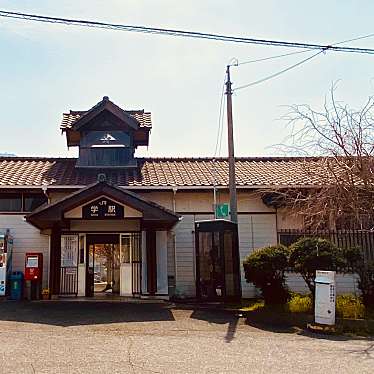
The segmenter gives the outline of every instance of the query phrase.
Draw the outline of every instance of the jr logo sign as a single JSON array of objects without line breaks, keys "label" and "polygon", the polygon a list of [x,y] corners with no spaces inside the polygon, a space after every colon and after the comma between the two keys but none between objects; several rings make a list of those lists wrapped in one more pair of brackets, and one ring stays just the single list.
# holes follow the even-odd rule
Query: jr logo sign
[{"label": "jr logo sign", "polygon": [[82,207],[83,219],[95,219],[120,218],[124,218],[124,210],[123,206],[107,198],[103,197],[94,201]]}]

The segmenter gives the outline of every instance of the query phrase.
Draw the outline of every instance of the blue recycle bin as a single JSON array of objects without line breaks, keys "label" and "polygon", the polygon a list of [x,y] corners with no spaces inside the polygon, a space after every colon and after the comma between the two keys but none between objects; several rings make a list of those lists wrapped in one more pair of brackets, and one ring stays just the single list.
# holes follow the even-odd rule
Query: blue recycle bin
[{"label": "blue recycle bin", "polygon": [[22,300],[23,290],[24,276],[22,272],[18,271],[14,271],[16,272],[12,272],[9,278],[10,284],[10,299],[13,300]]}]

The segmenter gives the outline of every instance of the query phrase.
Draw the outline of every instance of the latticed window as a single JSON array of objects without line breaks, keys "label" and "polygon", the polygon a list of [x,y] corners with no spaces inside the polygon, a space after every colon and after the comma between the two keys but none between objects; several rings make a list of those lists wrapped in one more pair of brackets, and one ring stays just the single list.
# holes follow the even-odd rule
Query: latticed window
[{"label": "latticed window", "polygon": [[78,262],[78,236],[76,235],[62,235],[61,238],[61,266],[64,267],[73,267],[77,266]]}]

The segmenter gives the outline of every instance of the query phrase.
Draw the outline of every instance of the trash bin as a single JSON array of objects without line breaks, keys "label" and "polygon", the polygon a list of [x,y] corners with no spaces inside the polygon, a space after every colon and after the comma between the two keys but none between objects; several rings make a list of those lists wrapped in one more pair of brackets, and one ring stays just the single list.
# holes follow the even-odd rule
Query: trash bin
[{"label": "trash bin", "polygon": [[20,300],[22,299],[23,289],[23,281],[24,277],[22,272],[18,271],[14,271],[16,272],[12,272],[9,278],[10,282],[10,299],[13,300]]}]

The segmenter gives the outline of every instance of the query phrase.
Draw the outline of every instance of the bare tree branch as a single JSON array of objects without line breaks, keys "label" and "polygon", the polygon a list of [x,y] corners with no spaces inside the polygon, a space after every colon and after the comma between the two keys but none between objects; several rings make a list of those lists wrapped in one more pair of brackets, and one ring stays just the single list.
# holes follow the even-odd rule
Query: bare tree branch
[{"label": "bare tree branch", "polygon": [[[336,83],[331,86],[330,95],[325,97],[322,111],[317,111],[306,105],[291,105],[283,119],[287,120],[291,132],[283,144],[277,144],[277,149],[286,153],[305,157],[304,161],[300,160],[301,166],[300,171],[308,184],[316,184],[313,189],[295,191],[291,189],[276,189],[277,201],[292,207],[295,213],[303,217],[305,225],[315,229],[338,226],[347,228],[374,229],[374,98],[370,97],[361,109],[357,110],[352,109],[336,100],[335,94]],[[318,158],[309,158],[305,156],[318,156]]]}]

